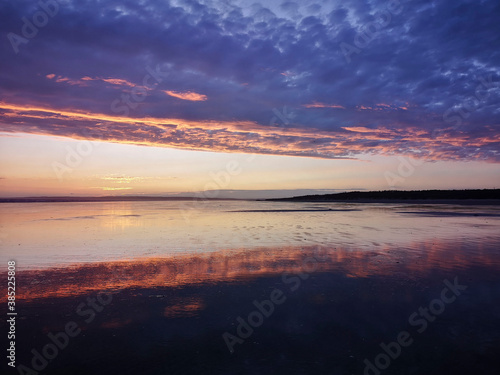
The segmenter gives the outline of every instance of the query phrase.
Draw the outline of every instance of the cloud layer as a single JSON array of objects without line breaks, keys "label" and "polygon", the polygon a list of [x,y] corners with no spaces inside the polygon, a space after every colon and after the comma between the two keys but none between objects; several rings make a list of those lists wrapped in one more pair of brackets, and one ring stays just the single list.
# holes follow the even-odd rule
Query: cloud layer
[{"label": "cloud layer", "polygon": [[[500,160],[500,38],[500,4],[495,1],[371,1],[231,2],[206,0],[162,1],[80,1],[45,1],[48,10],[31,1],[4,2],[0,7],[0,129],[9,132],[25,132],[214,151],[274,154],[328,158],[349,158],[361,154],[411,154],[437,160],[462,159]],[[39,12],[48,12],[45,23]]]}]

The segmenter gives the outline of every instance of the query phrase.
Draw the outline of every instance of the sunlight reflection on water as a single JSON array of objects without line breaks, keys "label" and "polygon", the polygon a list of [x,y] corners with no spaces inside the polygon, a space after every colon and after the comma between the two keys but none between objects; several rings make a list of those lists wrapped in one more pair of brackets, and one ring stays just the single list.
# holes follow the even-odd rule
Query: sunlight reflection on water
[{"label": "sunlight reflection on water", "polygon": [[63,264],[164,256],[183,253],[198,253],[245,248],[250,249],[266,246],[294,246],[319,244],[326,246],[350,246],[358,250],[375,250],[385,246],[408,248],[412,243],[440,239],[458,239],[478,244],[485,239],[499,239],[500,207],[481,207],[442,205],[375,204],[250,202],[246,201],[213,201],[193,206],[193,202],[174,201],[170,202],[55,203],[21,203],[3,204],[2,230],[4,234],[0,262],[15,254],[21,261],[19,267],[24,269],[49,267]]}]

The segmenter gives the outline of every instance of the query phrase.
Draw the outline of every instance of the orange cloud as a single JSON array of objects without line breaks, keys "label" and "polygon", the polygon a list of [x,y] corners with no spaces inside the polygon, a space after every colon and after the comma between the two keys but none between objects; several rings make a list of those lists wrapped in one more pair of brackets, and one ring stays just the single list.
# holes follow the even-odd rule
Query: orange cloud
[{"label": "orange cloud", "polygon": [[109,191],[122,190],[129,190],[133,188],[130,187],[103,187],[99,188],[105,191]]},{"label": "orange cloud", "polygon": [[168,95],[174,97],[184,100],[193,101],[205,101],[208,99],[206,95],[204,95],[189,91],[183,92],[178,92],[166,90],[162,91]]},{"label": "orange cloud", "polygon": [[102,81],[115,85],[122,85],[131,87],[135,87],[136,85],[126,80],[122,79],[107,78],[105,79],[101,79]]},{"label": "orange cloud", "polygon": [[359,126],[361,127],[343,127],[343,129],[354,132],[369,133],[373,132],[377,129],[372,129]]},{"label": "orange cloud", "polygon": [[356,107],[357,110],[361,110],[365,111],[366,110],[373,111],[394,110],[408,110],[407,106],[396,106],[383,103],[378,103],[373,107],[361,105]]},{"label": "orange cloud", "polygon": [[346,109],[343,106],[335,104],[329,104],[314,102],[316,103],[302,105],[307,108],[331,108],[342,109]]},{"label": "orange cloud", "polygon": [[381,127],[372,129],[361,125],[348,127],[330,131],[304,127],[271,127],[251,121],[230,121],[190,120],[178,118],[128,117],[98,113],[69,110],[61,110],[36,106],[24,106],[0,102],[0,129],[7,132],[23,132],[37,134],[48,134],[79,139],[94,139],[110,142],[150,146],[158,146],[217,152],[232,152],[311,157],[352,159],[361,154],[395,154],[416,155],[421,158],[446,160],[459,158],[472,159],[476,158],[489,159],[487,152],[482,152],[480,148],[498,141],[498,137],[484,135],[480,138],[461,133],[444,132],[437,137],[424,129],[395,124],[390,128]]},{"label": "orange cloud", "polygon": [[79,80],[73,80],[67,77],[57,76],[56,82],[59,83],[66,83],[72,85],[83,86],[87,86],[87,84]]},{"label": "orange cloud", "polygon": [[[97,77],[93,78],[88,76],[85,76],[80,79],[76,79],[76,80],[61,76],[57,76],[56,83],[67,83],[73,85],[84,86],[88,86],[88,81],[100,81],[108,83],[114,85],[123,86],[134,87],[137,86],[133,83],[124,79],[114,78],[103,78]],[[50,74],[46,76],[49,79],[53,79],[55,76],[55,74]]]}]

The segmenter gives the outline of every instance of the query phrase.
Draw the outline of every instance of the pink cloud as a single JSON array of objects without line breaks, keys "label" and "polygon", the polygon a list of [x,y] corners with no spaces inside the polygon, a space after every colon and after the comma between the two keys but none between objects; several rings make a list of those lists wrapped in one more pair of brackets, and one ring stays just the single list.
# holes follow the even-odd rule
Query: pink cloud
[{"label": "pink cloud", "polygon": [[206,95],[199,94],[195,92],[188,91],[184,92],[179,92],[167,90],[162,91],[168,95],[174,97],[184,100],[193,101],[205,101],[208,99]]},{"label": "pink cloud", "polygon": [[307,108],[331,108],[342,109],[346,109],[343,106],[335,104],[329,104],[314,102],[316,103],[302,105]]},{"label": "pink cloud", "polygon": [[252,121],[232,121],[192,120],[181,118],[131,117],[37,106],[21,105],[0,102],[0,130],[7,132],[22,132],[38,134],[50,134],[78,139],[93,138],[111,142],[152,146],[159,146],[218,152],[239,152],[324,158],[353,158],[362,154],[382,154],[391,155],[398,154],[415,155],[420,158],[436,160],[467,159],[498,160],[495,154],[489,151],[500,139],[494,128],[490,129],[489,133],[476,137],[464,133],[447,131],[435,135],[429,130],[397,124],[392,127],[369,128],[361,124],[332,131],[297,126],[284,128],[271,127]]}]

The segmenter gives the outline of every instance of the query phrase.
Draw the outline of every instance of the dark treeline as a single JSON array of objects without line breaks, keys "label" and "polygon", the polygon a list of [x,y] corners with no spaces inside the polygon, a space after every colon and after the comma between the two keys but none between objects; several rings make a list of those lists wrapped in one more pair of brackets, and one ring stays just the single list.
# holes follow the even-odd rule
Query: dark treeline
[{"label": "dark treeline", "polygon": [[370,200],[451,200],[484,199],[495,200],[500,199],[500,189],[475,189],[473,190],[425,190],[403,191],[396,190],[374,191],[362,192],[358,191],[318,195],[309,195],[278,199],[268,199],[274,201],[347,201]]},{"label": "dark treeline", "polygon": [[[392,190],[363,192],[359,191],[317,195],[309,195],[286,198],[263,199],[266,201],[390,201],[413,200],[500,200],[500,189],[475,189],[473,190],[426,190],[404,191]],[[149,196],[111,196],[89,197],[60,196],[62,197],[22,197],[0,198],[0,203],[17,203],[40,202],[102,202],[125,201],[169,201],[192,200],[236,200],[229,198],[204,198],[175,196],[173,197]]]}]

